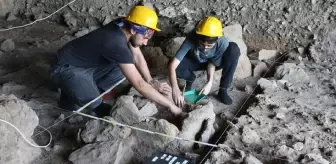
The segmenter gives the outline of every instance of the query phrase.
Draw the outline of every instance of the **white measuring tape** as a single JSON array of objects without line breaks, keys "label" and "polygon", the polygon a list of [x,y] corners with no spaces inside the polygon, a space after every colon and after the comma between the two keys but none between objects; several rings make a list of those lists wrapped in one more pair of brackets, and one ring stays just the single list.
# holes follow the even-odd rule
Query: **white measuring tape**
[{"label": "white measuring tape", "polygon": [[48,147],[51,143],[52,139],[52,135],[51,134],[48,130],[41,126],[38,126],[42,128],[49,133],[50,139],[48,144],[44,146],[41,146],[31,143],[23,134],[16,126],[11,123],[5,120],[1,119],[0,120],[0,121],[5,123],[9,125],[15,129],[23,138],[28,144],[34,147],[39,148],[44,148]]}]

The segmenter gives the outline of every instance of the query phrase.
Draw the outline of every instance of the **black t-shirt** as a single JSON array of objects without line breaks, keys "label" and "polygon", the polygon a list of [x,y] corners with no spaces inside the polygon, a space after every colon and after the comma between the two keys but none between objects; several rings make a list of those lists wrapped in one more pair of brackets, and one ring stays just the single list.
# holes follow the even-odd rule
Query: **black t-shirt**
[{"label": "black t-shirt", "polygon": [[128,46],[128,42],[125,35],[122,31],[120,27],[115,23],[121,20],[117,19],[102,27],[88,34],[73,40],[68,43],[58,51],[58,55],[57,56],[59,64],[69,64],[78,67],[90,68],[95,67],[106,66],[111,64],[122,63],[134,63],[133,56]]}]

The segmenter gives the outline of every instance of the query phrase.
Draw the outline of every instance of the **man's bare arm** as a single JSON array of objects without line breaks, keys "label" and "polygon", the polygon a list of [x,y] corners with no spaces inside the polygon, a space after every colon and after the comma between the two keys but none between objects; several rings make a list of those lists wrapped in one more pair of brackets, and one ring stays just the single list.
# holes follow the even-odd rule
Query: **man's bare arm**
[{"label": "man's bare arm", "polygon": [[123,73],[128,80],[135,88],[138,91],[144,96],[149,99],[157,103],[166,107],[170,108],[171,111],[176,114],[180,114],[182,111],[172,102],[167,98],[162,95],[149,84],[145,81],[144,81],[134,64],[120,64],[120,67]]},{"label": "man's bare arm", "polygon": [[208,83],[212,83],[211,84],[213,83],[214,74],[216,67],[212,62],[209,62],[207,66],[207,71],[208,79]]},{"label": "man's bare arm", "polygon": [[130,44],[129,43],[129,48],[130,48],[134,57],[135,63],[136,68],[138,69],[141,75],[142,75],[146,82],[148,82],[148,83],[152,81],[152,77],[149,70],[147,63],[142,53],[140,48],[138,47],[134,47]]}]

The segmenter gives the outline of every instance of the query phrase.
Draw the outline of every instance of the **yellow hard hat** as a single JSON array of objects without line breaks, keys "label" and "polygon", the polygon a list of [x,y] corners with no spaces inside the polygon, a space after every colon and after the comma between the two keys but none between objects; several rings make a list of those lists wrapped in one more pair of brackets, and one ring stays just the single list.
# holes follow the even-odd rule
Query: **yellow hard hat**
[{"label": "yellow hard hat", "polygon": [[158,17],[155,11],[154,12],[151,8],[143,6],[136,6],[131,9],[131,10],[128,14],[128,15],[125,19],[130,22],[133,23],[150,28],[157,31],[162,31],[156,27],[158,22]]},{"label": "yellow hard hat", "polygon": [[220,20],[213,16],[208,16],[202,20],[197,28],[196,33],[198,34],[207,36],[212,37],[216,37],[223,36],[222,28],[222,24]]}]

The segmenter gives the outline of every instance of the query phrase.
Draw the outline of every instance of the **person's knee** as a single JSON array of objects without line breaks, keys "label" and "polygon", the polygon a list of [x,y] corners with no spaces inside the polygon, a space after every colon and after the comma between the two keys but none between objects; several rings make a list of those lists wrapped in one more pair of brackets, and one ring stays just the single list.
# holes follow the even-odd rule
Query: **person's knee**
[{"label": "person's knee", "polygon": [[229,49],[231,54],[236,56],[240,56],[241,52],[240,54],[240,49],[238,45],[234,42],[230,42],[228,48]]}]

